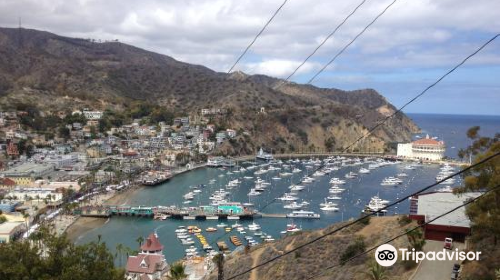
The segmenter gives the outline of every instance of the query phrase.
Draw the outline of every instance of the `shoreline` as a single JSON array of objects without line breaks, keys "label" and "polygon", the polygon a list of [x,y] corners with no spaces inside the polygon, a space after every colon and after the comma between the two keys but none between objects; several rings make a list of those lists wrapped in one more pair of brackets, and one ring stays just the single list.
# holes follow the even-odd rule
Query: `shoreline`
[{"label": "shoreline", "polygon": [[[79,238],[81,236],[87,232],[97,228],[105,224],[109,219],[89,217],[75,217],[73,221],[68,225],[62,225],[63,229],[59,229],[59,233],[66,233],[68,239],[73,242],[77,241]],[[103,205],[122,205],[127,204],[131,197],[137,192],[141,190],[146,187],[139,185],[138,186],[132,187],[123,191],[111,193],[104,194],[97,197],[97,200]],[[171,179],[176,176],[182,174],[204,167],[206,167],[206,164],[199,164],[201,165],[196,165],[189,168],[184,168],[173,172]]]},{"label": "shoreline", "polygon": [[[75,242],[81,236],[87,232],[99,227],[105,224],[109,220],[104,218],[84,217],[79,216],[75,218],[73,222],[67,226],[63,232],[66,233],[67,237],[70,241]],[[133,187],[120,192],[115,192],[111,194],[105,194],[101,195],[96,199],[101,200],[103,205],[116,205],[125,204],[129,201],[130,197],[138,191],[142,190],[143,186],[136,186],[138,187]]]}]

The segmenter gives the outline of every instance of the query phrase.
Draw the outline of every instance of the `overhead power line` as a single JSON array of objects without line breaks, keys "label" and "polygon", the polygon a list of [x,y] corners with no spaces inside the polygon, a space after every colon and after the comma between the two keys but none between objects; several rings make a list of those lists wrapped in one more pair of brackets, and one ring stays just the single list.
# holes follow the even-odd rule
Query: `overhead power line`
[{"label": "overhead power line", "polygon": [[385,9],[374,18],[363,30],[359,33],[346,45],[321,69],[308,81],[308,84],[312,83],[316,77],[320,74],[330,65],[351,45],[371,26],[386,12],[389,8],[397,2],[397,0],[392,1],[389,5],[385,7]]},{"label": "overhead power line", "polygon": [[272,16],[258,33],[251,42],[246,48],[243,52],[238,58],[235,62],[230,68],[227,73],[229,74],[248,51],[256,41],[260,35],[264,32],[267,27],[273,20],[287,2],[289,0],[285,0],[274,13]]},{"label": "overhead power line", "polygon": [[498,33],[465,58],[433,83],[427,87],[421,92],[407,102],[393,113],[385,118],[381,122],[377,124],[373,127],[365,134],[360,137],[346,148],[344,151],[346,151],[358,142],[373,133],[376,129],[382,125],[388,120],[400,112],[406,107],[413,102],[423,95],[430,89],[434,87],[445,78],[452,73],[470,59],[482,50],[488,45],[500,36],[500,33]]},{"label": "overhead power line", "polygon": [[355,220],[337,228],[327,233],[321,235],[307,242],[270,259],[254,266],[228,278],[225,280],[231,280],[250,272],[258,268],[266,265],[275,261],[300,249],[310,245],[331,235],[342,230],[360,222],[368,218],[368,217],[376,215],[383,212],[385,210],[406,200],[411,197],[421,193],[434,187],[447,180],[464,173],[468,171],[477,166],[481,165],[486,162],[498,156],[500,156],[500,152],[498,152],[485,158],[480,161],[461,170],[455,173],[450,175],[435,183],[421,189],[394,202],[389,204],[381,209],[372,213],[361,217]]},{"label": "overhead power line", "polygon": [[360,4],[358,4],[352,12],[346,17],[344,19],[339,25],[337,25],[335,29],[314,49],[312,53],[309,54],[303,62],[299,65],[294,70],[285,80],[285,81],[289,81],[290,78],[296,74],[296,73],[310,58],[325,44],[347,21],[367,0],[363,0]]},{"label": "overhead power line", "polygon": [[488,190],[482,194],[474,198],[472,198],[464,203],[432,219],[428,220],[428,221],[409,230],[396,236],[382,242],[350,258],[344,262],[339,263],[329,266],[307,278],[305,279],[308,280],[313,279],[321,275],[327,271],[331,269],[345,264],[378,248],[380,245],[387,244],[410,233],[431,223],[447,215],[456,211],[461,208],[466,206],[474,202],[475,202],[489,193],[500,189],[500,185],[498,185]]}]

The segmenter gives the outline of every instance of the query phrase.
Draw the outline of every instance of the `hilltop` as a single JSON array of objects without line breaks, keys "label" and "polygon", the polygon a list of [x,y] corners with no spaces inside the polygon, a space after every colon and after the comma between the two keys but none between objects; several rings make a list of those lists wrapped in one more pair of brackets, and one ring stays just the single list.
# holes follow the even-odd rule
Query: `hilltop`
[{"label": "hilltop", "polygon": [[[242,280],[246,279],[255,280],[302,280],[315,274],[320,271],[325,271],[323,275],[313,278],[319,280],[352,279],[371,279],[368,275],[370,264],[373,259],[373,253],[367,254],[341,266],[326,271],[325,268],[340,262],[341,256],[348,251],[348,247],[362,241],[366,249],[373,247],[401,232],[416,225],[414,222],[406,224],[400,222],[398,215],[390,217],[372,217],[368,225],[359,224],[345,229],[279,259],[272,264],[266,265],[235,279]],[[253,248],[248,252],[240,252],[227,257],[224,269],[225,278],[228,278],[249,268],[272,258],[286,251],[290,250],[342,225],[341,223],[321,230],[305,231],[282,238],[274,242],[263,244]],[[386,279],[390,280],[409,279],[415,269],[415,265],[409,265],[400,261],[385,270]],[[407,238],[400,238],[390,244],[401,248],[410,246]],[[215,270],[209,279],[213,280],[217,279],[217,270]]]},{"label": "hilltop", "polygon": [[[396,108],[373,89],[346,91],[298,84],[262,75],[248,75],[239,71],[229,74],[217,72],[200,65],[194,65],[178,61],[173,58],[114,41],[101,43],[86,39],[64,37],[47,32],[28,29],[0,28],[0,105],[2,109],[8,109],[17,103],[31,103],[48,112],[86,108],[124,110],[134,101],[160,105],[167,110],[181,114],[199,115],[202,108],[225,108],[228,112],[218,124],[248,132],[220,149],[229,154],[252,154],[260,145],[278,152],[318,149],[340,150],[353,141],[386,116],[394,112]],[[419,128],[402,113],[395,118],[356,148],[368,151],[382,151],[388,142],[407,141]]]}]

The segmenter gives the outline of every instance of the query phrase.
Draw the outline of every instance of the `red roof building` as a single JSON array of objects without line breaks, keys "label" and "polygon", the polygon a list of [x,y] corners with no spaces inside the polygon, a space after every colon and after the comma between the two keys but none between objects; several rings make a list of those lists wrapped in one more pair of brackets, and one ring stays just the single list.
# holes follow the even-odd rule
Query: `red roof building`
[{"label": "red roof building", "polygon": [[164,247],[160,242],[156,234],[152,233],[140,247],[141,251],[137,256],[129,256],[127,260],[126,271],[127,280],[160,280],[169,268],[168,264],[163,254],[163,249]]},{"label": "red roof building", "polygon": [[427,134],[426,138],[416,140],[410,143],[402,143],[398,144],[397,151],[398,157],[406,158],[410,158],[422,160],[437,161],[441,160],[444,156],[445,152],[445,144],[443,141],[439,141],[429,137]]}]

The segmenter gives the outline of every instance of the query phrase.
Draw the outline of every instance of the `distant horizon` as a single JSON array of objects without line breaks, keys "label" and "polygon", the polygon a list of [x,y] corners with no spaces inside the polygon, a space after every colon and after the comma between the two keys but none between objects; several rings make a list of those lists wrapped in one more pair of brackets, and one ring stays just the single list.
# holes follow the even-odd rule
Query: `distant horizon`
[{"label": "distant horizon", "polygon": [[500,114],[496,115],[488,114],[476,114],[464,113],[460,114],[456,113],[442,113],[424,112],[406,112],[402,111],[406,114],[409,115],[415,114],[424,115],[445,115],[454,116],[452,115],[461,116],[473,116],[492,117],[500,117]]}]

